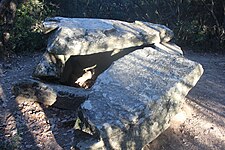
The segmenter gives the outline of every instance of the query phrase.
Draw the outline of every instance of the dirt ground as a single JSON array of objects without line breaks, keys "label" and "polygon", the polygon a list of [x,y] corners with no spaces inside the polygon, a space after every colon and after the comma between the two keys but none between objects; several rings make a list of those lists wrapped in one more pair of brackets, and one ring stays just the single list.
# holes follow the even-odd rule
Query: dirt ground
[{"label": "dirt ground", "polygon": [[[11,91],[12,85],[19,80],[31,76],[34,67],[40,59],[41,53],[33,53],[35,54],[30,54],[15,56],[7,60],[0,60],[0,149],[17,149],[26,150],[35,149],[52,149],[56,150],[65,149],[72,149],[71,147],[74,141],[74,133],[73,126],[75,115],[74,111],[68,110],[61,110],[56,108],[46,107],[40,104],[32,102],[25,102],[17,103]],[[171,126],[156,139],[145,147],[146,150],[225,150],[225,56],[210,54],[200,54],[189,52],[185,53],[185,57],[198,62],[202,64],[205,71],[200,80],[187,96],[185,105],[179,114],[175,116],[171,123]]]}]

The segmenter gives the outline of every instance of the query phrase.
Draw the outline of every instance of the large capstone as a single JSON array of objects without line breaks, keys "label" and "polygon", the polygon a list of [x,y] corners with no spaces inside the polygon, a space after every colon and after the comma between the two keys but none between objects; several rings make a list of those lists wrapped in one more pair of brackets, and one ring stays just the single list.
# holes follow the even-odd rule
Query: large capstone
[{"label": "large capstone", "polygon": [[112,54],[117,53],[127,48],[140,46],[163,42],[167,42],[171,40],[173,36],[173,32],[168,28],[162,25],[145,22],[137,21],[130,23],[122,21],[114,20],[101,19],[79,18],[70,18],[57,17],[48,19],[44,23],[44,25],[46,32],[51,32],[48,42],[47,49],[47,54],[44,55],[43,61],[40,62],[36,68],[33,75],[36,77],[44,78],[47,77],[60,78],[66,61],[71,57],[69,56],[93,54],[105,52],[112,52]]},{"label": "large capstone", "polygon": [[55,32],[50,36],[47,48],[48,52],[52,53],[56,55],[83,55],[96,53],[108,51],[112,51],[115,49],[122,49],[130,47],[138,46],[156,43],[163,42],[168,42],[173,36],[173,32],[165,26],[161,25],[154,24],[146,22],[136,21],[134,23],[130,23],[122,21],[114,20],[99,19],[81,18],[68,18],[56,17],[47,20],[43,25],[47,28],[57,28]]},{"label": "large capstone", "polygon": [[80,117],[75,127],[77,129],[87,133],[92,136],[86,139],[84,138],[76,143],[76,147],[83,149],[96,149],[100,148],[104,149],[140,149],[146,144],[152,141],[161,133],[169,127],[170,120],[178,111],[184,100],[184,98],[192,87],[196,84],[203,72],[202,66],[179,55],[175,54],[164,53],[150,47],[137,50],[121,58],[112,64],[110,68],[108,69],[98,77],[95,84],[92,88],[92,92],[87,100],[82,104],[82,108],[80,111]]}]

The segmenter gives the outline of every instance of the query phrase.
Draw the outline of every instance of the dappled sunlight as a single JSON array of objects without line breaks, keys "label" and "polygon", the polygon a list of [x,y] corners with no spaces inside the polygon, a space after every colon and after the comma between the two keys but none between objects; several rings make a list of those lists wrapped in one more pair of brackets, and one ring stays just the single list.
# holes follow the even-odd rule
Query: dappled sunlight
[{"label": "dappled sunlight", "polygon": [[0,85],[0,105],[2,102],[3,104],[5,100],[5,96],[4,89],[2,87],[1,82]]},{"label": "dappled sunlight", "polygon": [[[218,107],[214,106],[215,107],[214,110],[209,107],[203,107],[205,106],[200,104],[202,103],[196,103],[195,101],[188,99],[187,102],[190,107],[192,107],[192,108],[196,113],[196,115],[201,116],[203,117],[200,119],[204,119],[206,123],[207,122],[212,122],[216,124],[218,126],[224,128],[225,124],[225,119],[224,115],[222,115],[216,111],[213,110],[223,111],[221,110],[220,109],[220,105],[222,104],[218,103],[217,104]],[[215,101],[214,103],[216,103]]]},{"label": "dappled sunlight", "polygon": [[[222,149],[225,145],[224,140],[225,142],[225,118],[221,117],[209,115],[210,114],[206,109],[187,99],[186,102],[181,110],[178,114],[174,116],[170,123],[170,127],[157,138],[149,144],[145,146],[144,150],[153,150],[151,149],[158,150],[167,149],[171,150],[184,149],[185,146],[188,149]],[[219,125],[218,121],[222,122]]]},{"label": "dappled sunlight", "polygon": [[[32,102],[20,102],[22,103],[18,103],[18,111],[12,112],[9,118],[7,119],[5,131],[6,136],[11,134],[11,140],[13,140],[17,142],[17,147],[21,147],[22,145],[19,143],[24,140],[22,139],[27,136],[30,137],[24,144],[23,147],[28,148],[26,149],[33,148],[37,148],[42,149],[44,145],[49,145],[51,146],[51,142],[55,142],[54,136],[51,130],[51,127],[47,118],[43,110],[38,103]],[[18,139],[14,140],[15,136]],[[46,148],[50,148],[51,147],[46,147]]]},{"label": "dappled sunlight", "polygon": [[[190,131],[195,134],[195,139],[203,142],[210,143],[211,140],[213,143],[213,139],[219,139],[220,141],[224,141],[225,139],[225,119],[224,117],[219,115],[213,111],[211,111],[211,110],[201,106],[194,102],[190,100],[188,100],[188,106],[192,108],[193,112],[192,116],[187,118],[187,121],[183,124],[187,124],[187,126],[193,126],[193,127],[189,129],[194,131]],[[206,134],[208,138],[204,138],[200,139],[198,137],[206,136]],[[218,106],[220,105],[219,103]]]},{"label": "dappled sunlight", "polygon": [[184,122],[187,118],[187,114],[184,112],[180,112],[176,114],[171,121],[171,123],[173,126],[174,128],[176,126],[177,127]]},{"label": "dappled sunlight", "polygon": [[[1,121],[0,128],[0,149],[6,147],[12,149],[41,149],[45,148],[48,149],[53,149],[55,148],[62,149],[61,146],[54,144],[57,143],[49,120],[45,113],[45,111],[39,103],[34,102],[25,100],[25,99],[18,102],[14,97],[15,96],[10,96],[11,94],[8,89],[6,89],[7,93],[5,94],[3,87],[5,86],[0,85],[0,97],[3,102],[1,106],[0,115],[0,123]],[[9,103],[11,105],[8,107]]]},{"label": "dappled sunlight", "polygon": [[170,123],[173,128],[179,128],[181,124],[182,124],[195,113],[195,110],[185,102],[184,103],[182,107],[174,117],[172,118]]},{"label": "dappled sunlight", "polygon": [[13,138],[17,133],[16,119],[15,118],[12,114],[8,113],[6,113],[4,117],[5,121],[6,120],[5,124],[4,133],[6,138]]},{"label": "dappled sunlight", "polygon": [[203,98],[202,97],[198,99],[193,98],[189,97],[189,98],[193,103],[200,108],[204,108],[206,111],[204,112],[203,110],[202,113],[209,112],[215,114],[213,115],[218,115],[224,118],[225,118],[225,105],[222,104],[224,103],[222,99],[220,100],[222,101],[214,101],[209,99]]},{"label": "dappled sunlight", "polygon": [[[217,115],[217,114],[210,110],[201,106],[196,103],[188,101],[188,105],[194,110],[192,116],[188,118],[184,124],[186,126],[189,128],[189,132],[193,135],[195,140],[199,141],[199,142],[210,146],[215,145],[217,148],[220,144],[221,148],[224,146],[225,146],[224,139],[225,141],[225,118],[222,116]],[[218,143],[215,142],[217,141]]]}]

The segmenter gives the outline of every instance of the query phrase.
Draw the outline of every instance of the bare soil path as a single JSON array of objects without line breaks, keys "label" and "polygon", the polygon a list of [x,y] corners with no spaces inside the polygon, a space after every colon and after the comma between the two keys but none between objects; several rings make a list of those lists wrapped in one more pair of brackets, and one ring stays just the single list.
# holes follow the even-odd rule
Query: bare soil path
[{"label": "bare soil path", "polygon": [[[74,111],[64,110],[49,107],[49,109],[37,103],[31,102],[16,103],[15,98],[11,92],[12,84],[21,79],[31,76],[33,68],[40,59],[41,53],[33,53],[14,57],[6,61],[0,60],[0,149],[19,149],[23,150],[38,149],[52,149],[56,150],[65,149],[70,149],[74,141],[74,132],[73,127],[74,119],[76,115]],[[198,54],[189,52],[184,56],[202,64],[205,71],[202,77],[196,86],[191,91],[186,98],[186,102],[182,110],[173,120],[170,127],[155,140],[145,147],[146,150],[219,150],[225,150],[225,56],[209,54]]]}]

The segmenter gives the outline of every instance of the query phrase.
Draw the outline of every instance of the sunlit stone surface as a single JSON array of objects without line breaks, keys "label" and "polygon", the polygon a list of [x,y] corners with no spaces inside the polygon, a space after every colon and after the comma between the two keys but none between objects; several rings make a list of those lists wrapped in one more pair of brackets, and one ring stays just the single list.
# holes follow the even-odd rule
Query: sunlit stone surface
[{"label": "sunlit stone surface", "polygon": [[83,55],[97,53],[99,52],[112,51],[115,49],[122,49],[130,47],[138,46],[156,43],[163,42],[167,42],[173,38],[173,32],[165,26],[157,24],[154,24],[147,22],[136,21],[132,23],[125,22],[123,21],[102,19],[80,18],[70,18],[54,17],[56,18],[51,18],[44,22],[44,27],[51,29],[56,29],[49,39],[47,50],[51,53],[58,55]]},{"label": "sunlit stone surface", "polygon": [[88,140],[82,140],[77,143],[77,147],[84,149],[88,148],[93,149],[101,148],[112,149],[141,149],[146,144],[150,142],[166,129],[168,128],[170,120],[177,112],[183,102],[184,98],[192,87],[196,84],[203,72],[202,66],[181,56],[173,54],[167,54],[149,47],[143,49],[137,50],[114,62],[112,66],[102,74],[98,78],[95,84],[92,88],[92,93],[82,106],[81,113],[84,115],[80,118],[84,123],[88,124],[89,131],[85,128],[77,125],[76,128],[92,134],[95,138]]}]

